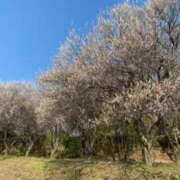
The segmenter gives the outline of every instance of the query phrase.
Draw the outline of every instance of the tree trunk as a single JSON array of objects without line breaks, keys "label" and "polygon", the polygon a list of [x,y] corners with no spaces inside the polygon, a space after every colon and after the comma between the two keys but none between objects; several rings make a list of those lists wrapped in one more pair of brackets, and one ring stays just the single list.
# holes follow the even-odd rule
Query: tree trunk
[{"label": "tree trunk", "polygon": [[169,148],[165,151],[169,158],[173,161],[178,164],[180,163],[180,149],[176,147],[171,147],[173,148]]},{"label": "tree trunk", "polygon": [[180,149],[178,148],[176,149],[175,150],[174,154],[175,158],[175,162],[178,164],[180,164]]},{"label": "tree trunk", "polygon": [[153,163],[152,158],[151,152],[147,147],[143,147],[142,152],[143,157],[143,161],[144,161],[146,165],[151,166],[152,166]]},{"label": "tree trunk", "polygon": [[26,157],[29,156],[30,153],[33,147],[34,143],[35,142],[31,141],[26,151],[25,155]]},{"label": "tree trunk", "polygon": [[4,148],[5,148],[3,152],[4,152],[4,155],[8,155],[9,153],[9,147],[7,141],[7,131],[4,131],[4,140],[3,138]]},{"label": "tree trunk", "polygon": [[109,149],[110,147],[110,151],[113,161],[117,160],[116,159],[115,154],[114,144],[112,139],[109,135],[108,138],[110,146]]},{"label": "tree trunk", "polygon": [[83,151],[83,155],[86,156],[90,157],[91,156],[94,154],[94,146],[95,140],[96,140],[94,135],[92,136],[89,135],[84,132],[83,131],[81,138],[81,142]]},{"label": "tree trunk", "polygon": [[179,138],[176,132],[174,135],[174,140],[175,138],[176,145],[174,149],[175,159],[176,163],[178,163],[179,165],[180,161],[180,147]]},{"label": "tree trunk", "polygon": [[152,166],[153,162],[151,151],[152,144],[150,140],[149,142],[148,139],[144,136],[141,137],[142,144],[143,148],[142,146],[142,154],[143,160],[146,165]]},{"label": "tree trunk", "polygon": [[94,144],[95,143],[91,142],[90,138],[87,138],[86,142],[85,143],[85,155],[89,157],[93,155],[93,148]]},{"label": "tree trunk", "polygon": [[180,162],[180,146],[179,139],[176,133],[175,132],[174,137],[172,140],[168,134],[166,135],[168,139],[169,143],[169,147],[166,149],[166,153],[173,162],[174,160],[174,162],[179,164]]},{"label": "tree trunk", "polygon": [[53,147],[51,151],[50,158],[52,159],[56,159],[58,154],[57,155],[58,151],[59,145],[59,140],[58,137],[53,145]]}]

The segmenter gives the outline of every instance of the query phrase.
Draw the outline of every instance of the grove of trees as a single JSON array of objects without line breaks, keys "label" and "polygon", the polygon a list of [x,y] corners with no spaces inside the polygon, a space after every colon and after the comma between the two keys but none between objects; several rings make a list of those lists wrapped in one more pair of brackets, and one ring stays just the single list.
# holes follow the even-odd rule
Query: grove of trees
[{"label": "grove of trees", "polygon": [[143,6],[125,3],[113,7],[99,16],[96,23],[91,31],[83,38],[79,37],[73,29],[67,39],[60,49],[54,60],[53,66],[46,72],[41,73],[38,78],[36,87],[27,84],[17,83],[8,83],[0,85],[0,152],[3,154],[10,154],[14,153],[24,155],[35,154],[41,156],[50,156],[54,158],[67,156],[72,157],[84,157],[97,156],[102,153],[105,156],[111,156],[113,160],[120,160],[127,161],[134,152],[138,149],[142,149],[142,157],[145,163],[149,165],[153,164],[152,151],[154,147],[159,147],[175,162],[180,162],[180,0],[150,0]]}]

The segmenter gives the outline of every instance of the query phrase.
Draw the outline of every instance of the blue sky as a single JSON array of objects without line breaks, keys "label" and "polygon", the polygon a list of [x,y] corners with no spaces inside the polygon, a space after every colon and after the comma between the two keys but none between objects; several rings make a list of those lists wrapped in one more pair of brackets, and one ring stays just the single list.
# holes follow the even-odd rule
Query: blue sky
[{"label": "blue sky", "polygon": [[60,45],[65,39],[70,29],[75,28],[80,33],[85,32],[91,27],[99,12],[108,7],[120,2],[122,0],[0,0],[0,81],[12,81],[14,80],[19,81],[23,80],[28,81],[34,81],[39,72],[49,69],[50,65],[51,65],[53,56],[56,54]]}]

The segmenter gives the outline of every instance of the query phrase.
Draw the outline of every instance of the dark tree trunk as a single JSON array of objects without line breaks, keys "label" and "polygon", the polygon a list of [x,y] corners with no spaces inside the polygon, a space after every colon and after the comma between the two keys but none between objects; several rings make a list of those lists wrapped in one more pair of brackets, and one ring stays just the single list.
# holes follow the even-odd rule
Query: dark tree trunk
[{"label": "dark tree trunk", "polygon": [[115,152],[114,148],[114,144],[112,138],[109,136],[108,138],[110,146],[109,149],[110,147],[110,151],[113,161],[115,161],[116,160],[115,155],[115,154],[114,150]]},{"label": "dark tree trunk", "polygon": [[93,155],[94,153],[94,146],[95,140],[96,140],[94,135],[91,136],[89,135],[86,134],[88,133],[82,132],[81,139],[81,141],[83,153],[84,156],[88,156],[89,157]]}]

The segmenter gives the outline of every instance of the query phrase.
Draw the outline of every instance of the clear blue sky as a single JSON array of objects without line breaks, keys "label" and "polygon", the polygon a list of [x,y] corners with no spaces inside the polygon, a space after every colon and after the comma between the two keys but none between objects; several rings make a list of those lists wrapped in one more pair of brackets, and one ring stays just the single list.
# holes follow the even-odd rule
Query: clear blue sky
[{"label": "clear blue sky", "polygon": [[70,29],[73,28],[80,32],[87,31],[90,27],[100,11],[121,1],[122,0],[0,0],[0,80],[3,81],[19,80],[33,81],[38,73],[49,68],[52,62],[52,58],[57,52],[60,45],[65,39]]}]

